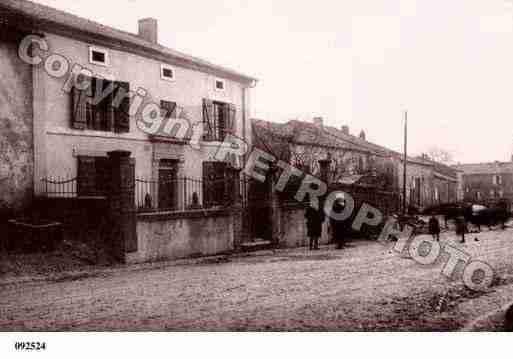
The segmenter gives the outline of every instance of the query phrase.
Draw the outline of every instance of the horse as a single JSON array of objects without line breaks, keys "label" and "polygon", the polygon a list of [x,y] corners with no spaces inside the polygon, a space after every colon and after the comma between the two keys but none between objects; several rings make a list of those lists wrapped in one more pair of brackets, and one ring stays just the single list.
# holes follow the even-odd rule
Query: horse
[{"label": "horse", "polygon": [[439,214],[444,216],[445,226],[447,228],[447,220],[453,220],[461,216],[464,216],[466,222],[477,226],[479,232],[481,230],[481,226],[486,225],[492,231],[492,227],[500,223],[503,230],[505,227],[505,222],[512,217],[512,213],[504,205],[500,205],[492,207],[488,207],[482,206],[482,208],[476,209],[474,204],[466,203],[448,203],[443,205],[429,207],[424,212],[424,214]]}]

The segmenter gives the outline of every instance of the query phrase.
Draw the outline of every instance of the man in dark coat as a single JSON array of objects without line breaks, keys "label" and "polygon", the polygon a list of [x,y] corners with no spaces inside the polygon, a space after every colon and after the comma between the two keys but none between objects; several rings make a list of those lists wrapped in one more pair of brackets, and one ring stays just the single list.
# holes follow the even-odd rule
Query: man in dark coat
[{"label": "man in dark coat", "polygon": [[319,203],[319,209],[315,209],[310,204],[306,210],[305,214],[307,229],[307,234],[310,240],[309,245],[310,250],[319,250],[319,238],[322,234],[322,225],[325,219],[324,211],[321,205]]},{"label": "man in dark coat", "polygon": [[434,240],[435,238],[438,242],[440,238],[440,227],[438,219],[434,216],[431,216],[430,220],[429,218],[428,227],[429,232],[433,237]]},{"label": "man in dark coat", "polygon": [[[330,219],[330,224],[333,242],[336,242],[336,249],[342,249],[344,246],[345,238],[347,234],[347,225],[346,221],[340,220],[333,218]],[[339,197],[335,201],[333,205],[333,211],[338,214],[343,213],[345,206],[345,202],[343,198]]]},{"label": "man in dark coat", "polygon": [[463,215],[460,216],[459,216],[455,219],[456,231],[456,235],[461,236],[460,244],[461,243],[465,243],[465,233],[467,232],[467,228],[466,221]]}]

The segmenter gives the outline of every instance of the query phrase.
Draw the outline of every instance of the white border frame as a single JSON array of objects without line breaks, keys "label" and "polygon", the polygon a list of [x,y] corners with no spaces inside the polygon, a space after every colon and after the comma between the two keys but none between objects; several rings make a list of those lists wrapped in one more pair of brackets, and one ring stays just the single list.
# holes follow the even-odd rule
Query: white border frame
[{"label": "white border frame", "polygon": [[[176,71],[174,67],[166,64],[161,64],[160,69],[160,75],[161,79],[166,81],[173,82],[176,80]],[[173,77],[172,78],[164,76],[164,69],[168,69],[172,71],[173,75]]]},{"label": "white border frame", "polygon": [[[110,65],[110,59],[108,50],[103,48],[93,46],[89,46],[89,62],[92,64],[107,67]],[[100,52],[104,54],[105,58],[105,62],[101,62],[95,61],[93,59],[93,51]]]}]

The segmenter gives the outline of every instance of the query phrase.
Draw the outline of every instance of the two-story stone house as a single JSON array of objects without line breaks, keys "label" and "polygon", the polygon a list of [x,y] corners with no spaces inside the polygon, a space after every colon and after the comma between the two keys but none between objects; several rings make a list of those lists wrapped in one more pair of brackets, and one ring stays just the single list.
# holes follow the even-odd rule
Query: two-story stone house
[{"label": "two-story stone house", "polygon": [[[250,142],[250,93],[256,82],[254,78],[162,46],[158,42],[157,22],[153,19],[139,20],[139,34],[128,33],[45,6],[22,0],[3,0],[0,4],[0,115],[2,119],[0,126],[2,149],[0,156],[0,199],[2,207],[21,207],[29,202],[32,194],[39,195],[48,189],[44,178],[64,179],[77,178],[70,192],[86,195],[104,192],[105,158],[110,150],[130,150],[135,166],[135,177],[156,183],[171,178],[187,177],[196,179],[221,178],[227,166],[240,164],[214,163],[214,154],[228,132]],[[182,187],[167,188],[168,196],[156,195],[153,185],[150,194],[154,202],[185,195]],[[200,189],[195,193],[201,204],[204,192]]]},{"label": "two-story stone house", "polygon": [[[334,183],[356,184],[374,177],[378,189],[396,192],[398,196],[402,197],[404,161],[402,154],[367,140],[364,130],[357,136],[350,134],[348,126],[343,126],[339,129],[323,124],[322,118],[315,118],[312,123],[294,120],[281,124],[260,120],[253,120],[253,144],[263,150],[269,150],[276,157],[289,162],[306,173],[321,177],[319,160],[329,159],[330,166],[328,182]],[[406,202],[408,206],[420,209],[436,204],[456,201],[458,176],[456,170],[448,166],[432,161],[424,156],[407,158],[406,188]]]}]

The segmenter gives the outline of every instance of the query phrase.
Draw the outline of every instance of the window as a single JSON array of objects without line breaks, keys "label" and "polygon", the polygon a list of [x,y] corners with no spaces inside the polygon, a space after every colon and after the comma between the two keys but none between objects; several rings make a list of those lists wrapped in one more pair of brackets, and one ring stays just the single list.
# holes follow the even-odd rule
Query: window
[{"label": "window", "polygon": [[77,89],[75,86],[72,91],[72,116],[71,121],[72,128],[102,131],[129,132],[129,115],[130,99],[128,95],[130,90],[129,84],[124,82],[116,82],[104,79],[96,78],[91,78],[83,76],[77,82],[83,90]]},{"label": "window", "polygon": [[160,105],[162,113],[161,114],[163,119],[176,118],[176,102],[161,100],[161,104]]},{"label": "window", "polygon": [[226,200],[226,183],[225,179],[227,164],[224,162],[203,162],[203,203],[204,207],[210,207],[223,204]]},{"label": "window", "polygon": [[415,186],[414,186],[416,194],[416,202],[418,206],[421,206],[421,178],[415,178]]},{"label": "window", "polygon": [[108,157],[78,156],[77,177],[77,192],[79,196],[97,196],[106,195],[109,189],[111,174],[111,169]]},{"label": "window", "polygon": [[89,62],[93,64],[104,66],[109,66],[109,58],[107,50],[102,49],[94,47],[89,47]]},{"label": "window", "polygon": [[494,175],[493,178],[493,184],[496,185],[501,185],[502,183],[502,179],[500,175]]},{"label": "window", "polygon": [[220,79],[216,79],[215,82],[215,89],[218,91],[224,91],[225,89],[225,81]]},{"label": "window", "polygon": [[161,65],[161,79],[168,81],[174,81],[175,79],[175,69],[167,65]]},{"label": "window", "polygon": [[203,133],[203,139],[206,141],[224,141],[226,134],[235,132],[235,119],[236,111],[235,106],[231,104],[213,101],[204,98],[203,105],[203,126],[204,124]]}]

